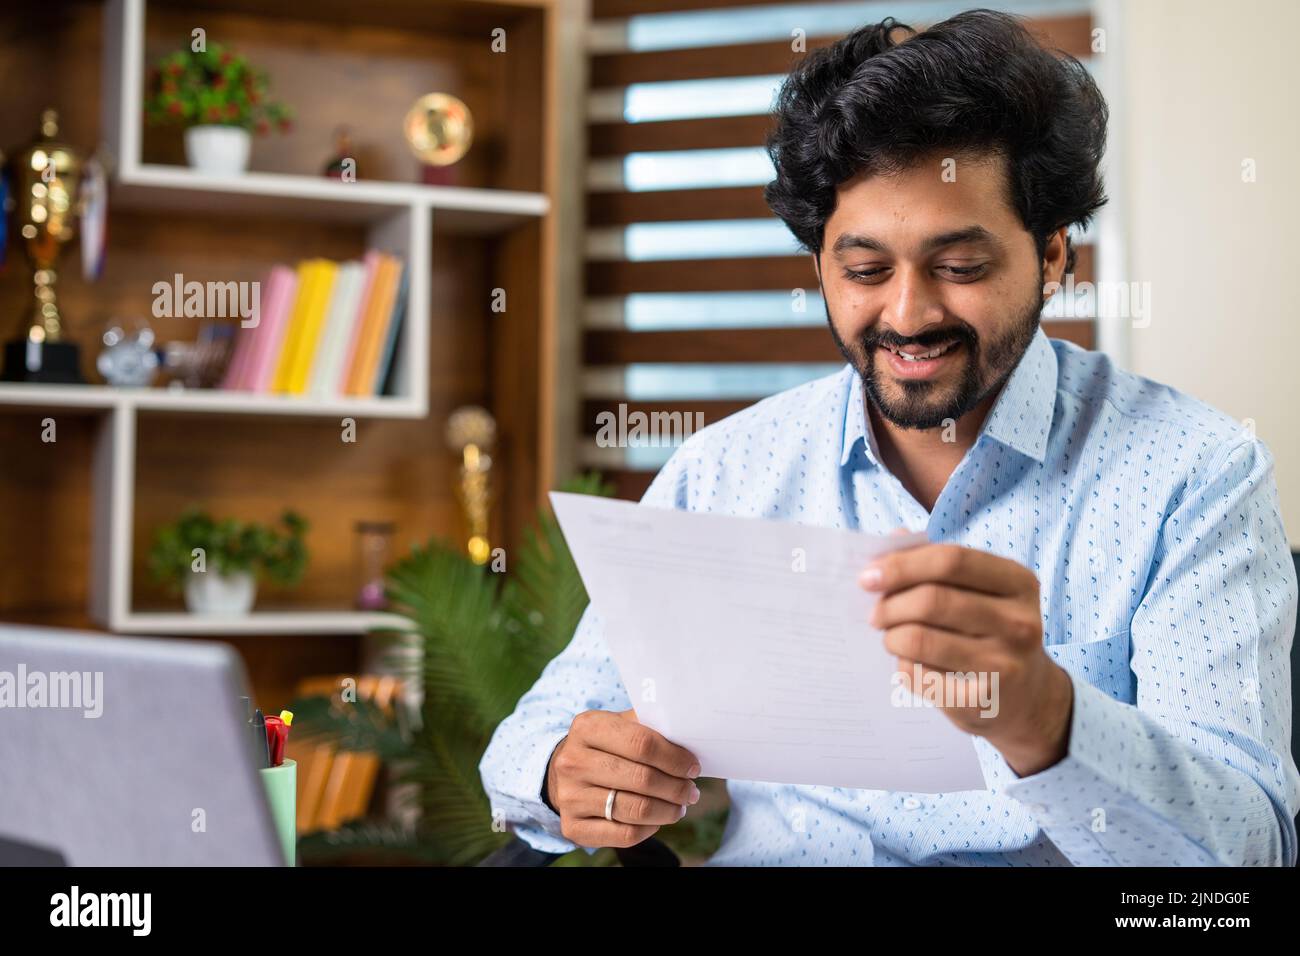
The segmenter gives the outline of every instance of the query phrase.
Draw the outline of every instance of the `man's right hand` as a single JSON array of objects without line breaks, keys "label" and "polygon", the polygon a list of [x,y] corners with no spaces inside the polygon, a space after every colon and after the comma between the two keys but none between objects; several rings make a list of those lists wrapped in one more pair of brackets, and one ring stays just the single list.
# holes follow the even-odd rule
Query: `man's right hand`
[{"label": "man's right hand", "polygon": [[[556,747],[547,766],[546,796],[561,817],[563,837],[584,847],[628,847],[644,841],[664,825],[676,822],[685,814],[686,806],[699,800],[699,791],[691,779],[699,774],[700,766],[693,754],[637,721],[634,710],[619,712],[587,710],[574,717],[569,733]],[[606,800],[611,789],[617,790],[612,810],[613,823],[605,819]]]}]

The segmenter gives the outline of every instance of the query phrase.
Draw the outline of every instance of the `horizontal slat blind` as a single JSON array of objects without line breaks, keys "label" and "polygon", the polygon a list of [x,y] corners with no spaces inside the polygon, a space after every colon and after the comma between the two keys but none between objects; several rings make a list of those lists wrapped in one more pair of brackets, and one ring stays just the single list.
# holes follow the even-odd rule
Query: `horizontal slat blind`
[{"label": "horizontal slat blind", "polygon": [[[734,329],[708,329],[684,331],[628,331],[592,330],[584,337],[584,362],[589,365],[678,362],[728,363],[733,362],[786,362],[843,364],[844,360],[825,326],[811,327]],[[1069,340],[1088,348],[1093,347],[1092,320],[1043,321],[1044,329],[1050,337]]]},{"label": "horizontal slat blind", "polygon": [[703,7],[716,8],[747,7],[788,3],[790,0],[592,0],[592,18],[611,18],[628,17],[636,15],[698,10]]},{"label": "horizontal slat blind", "polygon": [[[714,47],[700,47],[675,50],[612,53],[594,56],[591,61],[591,84],[593,88],[624,86],[629,84],[707,78],[730,75],[755,75],[786,72],[805,54],[792,52],[790,39]],[[1034,21],[1033,30],[1043,38],[1046,45],[1061,49],[1082,60],[1090,56],[1092,23],[1089,14],[1043,18]],[[805,46],[808,51],[835,43],[843,34],[806,37]],[[718,5],[706,0],[710,6]]]},{"label": "horizontal slat blind", "polygon": [[[599,447],[596,438],[603,415],[676,413],[708,425],[742,409],[767,394],[836,369],[844,363],[826,327],[815,271],[808,254],[741,255],[720,246],[733,257],[701,258],[697,247],[694,257],[674,246],[650,256],[635,254],[634,231],[656,223],[655,229],[715,221],[723,228],[756,229],[775,220],[762,197],[762,186],[771,176],[770,163],[760,152],[772,122],[766,107],[751,108],[755,95],[775,85],[804,54],[792,52],[790,31],[803,29],[809,51],[841,38],[845,5],[768,3],[756,0],[593,0],[587,211],[586,322],[583,338],[582,459],[611,478],[621,496],[638,499],[672,447],[628,449]],[[649,300],[680,295],[708,298],[730,293],[791,297],[788,319],[770,305],[750,323],[734,314],[727,323],[703,321],[699,302],[685,320],[671,315],[671,305],[640,309]],[[1048,1],[1034,7],[1061,9],[1030,20],[1029,27],[1048,45],[1088,61],[1093,23],[1086,2]],[[702,43],[699,31],[682,31],[680,42],[660,29],[651,49],[636,49],[638,34],[678,16],[736,19],[759,13],[778,18],[758,29],[737,28],[738,43],[723,29],[712,43]],[[1044,319],[1047,334],[1091,348],[1096,344],[1093,318]],[[1077,239],[1076,283],[1094,280],[1094,247]],[[716,82],[729,76],[744,81],[741,105],[725,104]],[[881,4],[864,3],[858,24],[890,14]],[[964,7],[939,2],[932,21]],[[718,115],[699,115],[716,98]],[[688,180],[696,169],[700,180],[681,182],[684,161]],[[788,7],[793,11],[787,28],[780,15]],[[1015,3],[991,4],[1017,13]],[[636,122],[640,115],[671,117]],[[818,26],[838,16],[830,30]]]}]

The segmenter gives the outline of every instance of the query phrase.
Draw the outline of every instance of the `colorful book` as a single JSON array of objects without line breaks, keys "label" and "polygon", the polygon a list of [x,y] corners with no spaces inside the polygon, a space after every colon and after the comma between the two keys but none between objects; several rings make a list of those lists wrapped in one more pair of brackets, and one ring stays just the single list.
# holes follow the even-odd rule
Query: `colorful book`
[{"label": "colorful book", "polygon": [[282,265],[271,268],[266,286],[259,293],[261,318],[256,328],[248,331],[253,332],[247,366],[237,387],[254,392],[266,392],[269,387],[297,291],[298,279],[296,271]]},{"label": "colorful book", "polygon": [[364,273],[361,293],[351,327],[348,334],[348,342],[343,355],[343,360],[332,395],[347,395],[348,383],[353,365],[363,337],[365,322],[383,254],[374,250],[367,252],[363,260]]},{"label": "colorful book", "polygon": [[316,261],[315,280],[311,288],[311,296],[303,315],[303,327],[297,342],[289,374],[287,389],[291,394],[304,394],[307,389],[311,368],[315,360],[322,331],[325,324],[339,265],[333,261],[322,259]]},{"label": "colorful book", "polygon": [[294,267],[275,265],[261,281],[254,326],[233,328],[234,346],[221,382],[221,388],[265,393],[310,394],[314,397],[388,395],[404,375],[397,353],[408,306],[410,272],[401,257],[370,250],[361,261],[338,263],[319,258],[304,259]]},{"label": "colorful book", "polygon": [[340,394],[340,383],[351,335],[360,310],[365,289],[366,267],[361,261],[350,261],[340,265],[335,281],[317,354],[311,370],[308,392],[317,397],[330,397]]},{"label": "colorful book", "polygon": [[243,326],[242,319],[233,324],[233,346],[230,359],[223,374],[219,387],[224,390],[238,390],[244,388],[243,384],[246,379],[253,342],[261,325],[265,305],[262,295],[269,289],[269,272],[267,277],[259,282],[257,304],[252,316],[253,324],[247,327]]},{"label": "colorful book", "polygon": [[273,392],[287,392],[299,341],[306,321],[305,315],[314,296],[314,288],[317,281],[316,260],[304,260],[297,265],[297,292],[289,314],[284,335],[275,364],[275,370],[268,389]]},{"label": "colorful book", "polygon": [[377,396],[385,394],[385,383],[388,381],[396,350],[396,346],[406,310],[409,291],[409,269],[402,265],[398,289],[372,387],[372,393]]},{"label": "colorful book", "polygon": [[365,312],[364,323],[348,376],[347,395],[373,395],[373,382],[382,342],[390,320],[397,289],[401,264],[394,256],[382,254]]}]

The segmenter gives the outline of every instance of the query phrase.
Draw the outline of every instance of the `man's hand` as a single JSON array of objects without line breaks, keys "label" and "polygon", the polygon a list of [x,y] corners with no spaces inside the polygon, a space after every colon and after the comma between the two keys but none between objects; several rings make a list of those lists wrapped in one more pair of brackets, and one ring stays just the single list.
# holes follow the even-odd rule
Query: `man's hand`
[{"label": "man's hand", "polygon": [[[1074,692],[1069,676],[1044,650],[1038,581],[1033,572],[1016,562],[989,553],[952,544],[927,544],[888,553],[874,560],[859,580],[865,589],[882,593],[869,622],[884,632],[884,648],[896,655],[905,686],[919,693],[943,676],[944,701],[980,701],[972,686],[960,676],[974,671],[985,688],[997,687],[996,714],[979,706],[943,707],[945,714],[962,730],[985,738],[998,749],[1014,772],[1023,777],[1047,769],[1066,755]],[[918,666],[926,684],[913,688],[912,678]]]},{"label": "man's hand", "polygon": [[[699,792],[692,780],[701,770],[694,755],[636,720],[634,709],[621,712],[589,710],[575,716],[568,734],[555,749],[549,762],[546,781],[547,797],[561,816],[563,837],[585,847],[628,847],[644,841],[664,825],[676,822],[685,814],[687,805],[699,800]],[[610,789],[617,789],[612,811],[613,823],[605,819],[606,800]]]}]

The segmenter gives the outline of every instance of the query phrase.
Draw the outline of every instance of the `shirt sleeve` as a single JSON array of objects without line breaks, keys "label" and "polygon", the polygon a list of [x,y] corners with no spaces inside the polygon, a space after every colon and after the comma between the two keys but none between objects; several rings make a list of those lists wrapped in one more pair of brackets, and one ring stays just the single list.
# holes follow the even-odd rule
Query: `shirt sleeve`
[{"label": "shirt sleeve", "polygon": [[[551,754],[568,732],[575,715],[586,710],[624,711],[632,705],[604,640],[601,619],[589,603],[568,646],[547,665],[534,685],[519,701],[514,711],[498,725],[478,766],[481,778],[492,807],[494,820],[500,818],[525,842],[543,852],[566,853],[578,847],[561,834],[561,817],[547,805],[542,792]],[[641,499],[641,505],[685,509],[688,462],[693,459],[687,440],[661,469]],[[599,848],[583,847],[591,854]]]},{"label": "shirt sleeve", "polygon": [[1279,509],[1271,452],[1252,437],[1219,449],[1199,481],[1192,479],[1168,512],[1145,593],[1131,620],[1131,668],[1137,679],[1136,705],[1120,701],[1072,672],[1074,700],[1067,757],[1046,770],[1011,781],[1003,792],[1026,803],[1050,839],[1075,865],[1168,866],[1191,865],[1295,865],[1297,858],[1295,816],[1300,806],[1300,776],[1289,748],[1291,704],[1290,651],[1296,626],[1297,578]]}]

